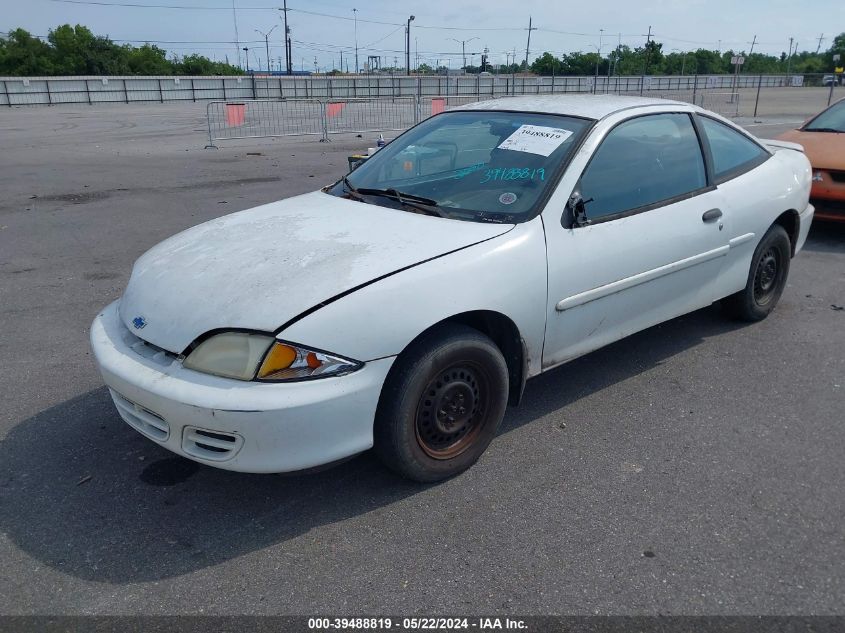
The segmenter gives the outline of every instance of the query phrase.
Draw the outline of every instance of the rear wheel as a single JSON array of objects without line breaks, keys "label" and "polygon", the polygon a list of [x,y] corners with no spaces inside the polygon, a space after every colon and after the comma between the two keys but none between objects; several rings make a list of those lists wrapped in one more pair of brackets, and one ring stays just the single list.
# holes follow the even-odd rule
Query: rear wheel
[{"label": "rear wheel", "polygon": [[722,300],[722,304],[727,313],[735,318],[752,322],[764,319],[776,306],[785,287],[790,266],[791,246],[788,235],[781,225],[773,225],[765,235],[757,247],[753,256],[746,287],[741,291]]},{"label": "rear wheel", "polygon": [[470,327],[457,324],[449,324],[432,331],[411,345],[397,360],[385,383],[377,412],[374,433],[375,451],[386,465],[403,476],[419,481],[428,482],[444,479],[459,473],[471,466],[485,450],[495,435],[505,411],[508,395],[508,369],[501,352],[491,339]]}]

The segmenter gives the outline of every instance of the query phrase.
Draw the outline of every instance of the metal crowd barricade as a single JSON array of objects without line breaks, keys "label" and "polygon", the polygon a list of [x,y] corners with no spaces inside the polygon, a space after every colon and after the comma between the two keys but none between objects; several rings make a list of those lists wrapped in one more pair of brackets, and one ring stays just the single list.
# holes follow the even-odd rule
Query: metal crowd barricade
[{"label": "metal crowd barricade", "polygon": [[[314,135],[327,142],[331,134],[399,131],[407,129],[429,117],[462,105],[490,99],[490,94],[455,94],[422,98],[415,96],[374,99],[358,99],[352,98],[212,101],[207,104],[208,148],[216,148],[215,141],[250,138]],[[673,91],[667,81],[663,91],[650,87],[648,95],[691,102],[728,117],[740,116],[740,93],[708,90],[689,90],[679,82]],[[633,85],[626,85],[623,91],[618,83],[615,87],[621,94],[638,94]],[[577,87],[579,92],[584,90],[586,83]],[[611,90],[605,83],[599,88]]]},{"label": "metal crowd barricade", "polygon": [[419,122],[418,98],[414,97],[400,97],[387,99],[330,99],[324,103],[325,140],[331,134],[372,132],[404,130]]},{"label": "metal crowd barricade", "polygon": [[291,100],[267,100],[213,101],[207,104],[208,142],[207,148],[216,148],[215,141],[249,138],[313,135],[319,135],[322,140],[326,139],[325,112],[325,103],[319,100],[309,99],[293,99]]}]

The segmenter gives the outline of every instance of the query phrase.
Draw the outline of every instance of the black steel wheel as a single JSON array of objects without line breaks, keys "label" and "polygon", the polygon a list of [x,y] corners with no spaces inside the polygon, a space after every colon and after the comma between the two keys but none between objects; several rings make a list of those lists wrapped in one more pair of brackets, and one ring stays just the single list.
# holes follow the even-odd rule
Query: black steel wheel
[{"label": "black steel wheel", "polygon": [[758,321],[766,318],[776,306],[785,287],[789,270],[791,254],[791,245],[788,235],[781,225],[772,225],[754,251],[745,289],[722,300],[722,306],[730,316],[747,321]]},{"label": "black steel wheel", "polygon": [[780,251],[774,246],[770,246],[761,256],[757,263],[757,268],[755,272],[754,281],[753,297],[756,303],[761,306],[767,305],[775,295],[778,288],[778,282],[782,265],[780,258],[781,256]]},{"label": "black steel wheel", "polygon": [[505,411],[508,395],[508,368],[500,351],[493,341],[475,329],[459,324],[445,324],[423,335],[398,358],[386,380],[379,403],[374,432],[374,444],[376,452],[388,467],[408,478],[426,482],[441,480],[459,473],[472,465],[485,450],[494,437]]},{"label": "black steel wheel", "polygon": [[472,445],[488,420],[487,415],[492,397],[490,379],[484,366],[473,363],[462,362],[447,368],[428,384],[419,403],[416,416],[416,436],[422,450],[433,459],[449,459],[458,455]]}]

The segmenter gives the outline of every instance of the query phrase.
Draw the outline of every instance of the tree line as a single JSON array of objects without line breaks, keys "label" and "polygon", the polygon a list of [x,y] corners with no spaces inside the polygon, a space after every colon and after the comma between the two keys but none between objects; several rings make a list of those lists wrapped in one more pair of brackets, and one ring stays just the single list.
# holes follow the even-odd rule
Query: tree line
[{"label": "tree line", "polygon": [[244,74],[241,69],[226,63],[214,61],[197,54],[168,58],[166,50],[149,43],[138,46],[116,44],[107,37],[94,35],[86,26],[65,24],[49,31],[46,41],[20,28],[12,30],[4,37],[0,37],[0,75],[15,76],[113,75],[231,75]]},{"label": "tree line", "polygon": [[797,74],[830,73],[834,71],[835,66],[841,66],[843,62],[834,62],[833,57],[837,53],[845,60],[845,32],[835,37],[829,50],[816,52],[803,51],[789,56],[786,52],[776,55],[729,50],[720,52],[701,48],[697,50],[687,52],[676,50],[665,53],[661,42],[651,41],[645,46],[633,48],[625,45],[615,48],[604,56],[594,52],[577,52],[556,56],[547,52],[538,57],[529,67],[532,72],[541,75],[640,75],[723,74],[733,72],[732,56],[745,56],[745,62],[741,69],[744,74],[784,74],[788,72]]}]

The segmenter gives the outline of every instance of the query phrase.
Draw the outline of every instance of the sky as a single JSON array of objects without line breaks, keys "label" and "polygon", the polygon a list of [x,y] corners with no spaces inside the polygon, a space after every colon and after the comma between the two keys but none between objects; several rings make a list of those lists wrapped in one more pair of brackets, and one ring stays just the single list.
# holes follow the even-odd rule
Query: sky
[{"label": "sky", "polygon": [[[515,54],[519,62],[525,58],[529,19],[532,25],[529,60],[547,51],[557,55],[567,52],[600,50],[605,55],[620,42],[632,47],[644,45],[649,26],[665,52],[700,49],[748,51],[756,34],[754,51],[778,55],[789,50],[791,36],[799,49],[815,51],[822,36],[821,50],[829,48],[833,36],[845,29],[845,14],[838,0],[813,0],[811,11],[806,3],[793,0],[643,0],[604,0],[600,3],[539,0],[288,0],[288,21],[293,41],[293,67],[306,70],[339,68],[342,52],[344,69],[355,70],[356,16],[357,22],[358,65],[362,72],[369,55],[381,56],[381,66],[404,66],[405,24],[410,15],[416,16],[411,25],[411,62],[462,67],[462,40],[470,63],[479,64],[479,53],[488,47],[491,64],[504,63]],[[82,24],[121,43],[155,43],[178,56],[196,52],[221,61],[246,65],[244,47],[249,48],[249,67],[267,68],[264,34],[269,32],[270,57],[275,70],[284,54],[281,0],[233,0],[217,0],[0,0],[0,33],[19,27],[41,36],[62,23]]]}]

